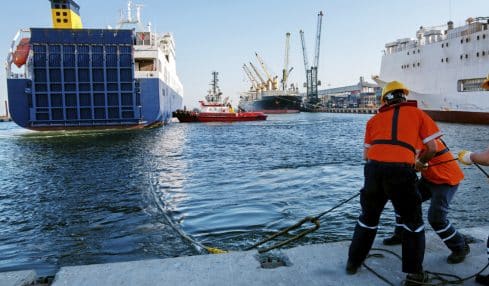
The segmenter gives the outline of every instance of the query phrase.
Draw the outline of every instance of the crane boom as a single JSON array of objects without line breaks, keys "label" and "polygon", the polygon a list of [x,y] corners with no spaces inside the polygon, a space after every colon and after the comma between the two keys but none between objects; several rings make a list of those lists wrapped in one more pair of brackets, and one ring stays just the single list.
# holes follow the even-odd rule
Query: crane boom
[{"label": "crane boom", "polygon": [[318,14],[317,32],[316,37],[316,46],[314,63],[314,67],[316,67],[317,68],[319,64],[320,44],[322,21],[323,13],[321,10]]},{"label": "crane boom", "polygon": [[247,64],[243,64],[243,69],[245,72],[245,73],[250,81],[255,91],[259,89],[259,84],[249,69],[246,65]]},{"label": "crane boom", "polygon": [[267,69],[263,60],[256,51],[255,54],[255,55],[262,68],[262,69],[265,73],[269,81],[272,81],[272,78],[270,74]]},{"label": "crane boom", "polygon": [[265,87],[267,87],[267,85],[265,81],[264,81],[262,76],[259,73],[255,66],[250,62],[250,65],[257,76],[260,80],[262,85]]},{"label": "crane boom", "polygon": [[306,72],[309,68],[307,52],[306,47],[305,41],[304,32],[303,30],[300,30],[301,44],[302,44],[303,56],[305,70]]},{"label": "crane boom", "polygon": [[288,67],[289,61],[289,57],[290,39],[290,35],[291,35],[288,31],[286,34],[285,48],[284,67],[283,71],[282,72],[282,89],[285,90],[287,89],[287,83],[289,72]]}]

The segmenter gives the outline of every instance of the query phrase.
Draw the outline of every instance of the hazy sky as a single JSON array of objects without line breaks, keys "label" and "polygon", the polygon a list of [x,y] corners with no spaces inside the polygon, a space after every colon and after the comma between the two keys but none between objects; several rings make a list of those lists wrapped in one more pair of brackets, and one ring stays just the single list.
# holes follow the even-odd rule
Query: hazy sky
[{"label": "hazy sky", "polygon": [[[291,32],[290,53],[290,67],[294,67],[290,81],[301,86],[305,78],[299,30],[304,29],[309,62],[313,61],[317,16],[320,10],[324,11],[319,71],[319,78],[323,84],[322,88],[356,84],[360,76],[370,79],[371,75],[379,73],[381,56],[385,43],[401,38],[414,37],[419,26],[435,26],[444,24],[451,18],[457,26],[463,24],[468,17],[489,16],[489,0],[295,0],[182,0],[178,1],[158,0],[140,0],[134,2],[146,5],[142,11],[143,21],[150,22],[157,31],[172,32],[176,40],[177,70],[185,89],[184,104],[191,107],[197,105],[197,100],[203,98],[208,90],[212,71],[218,71],[220,75],[220,87],[237,105],[240,91],[248,90],[249,86],[241,66],[250,61],[256,62],[253,52],[258,51],[272,72],[280,76],[284,61],[285,32]],[[6,58],[11,40],[19,28],[38,27],[52,27],[49,0],[24,0],[20,1],[2,1],[0,33],[0,49],[3,53],[2,59]],[[126,7],[127,0],[78,0],[83,23],[86,28],[100,28],[116,24],[119,17],[119,9]],[[0,75],[0,100],[6,98],[5,81],[5,72],[2,68]],[[4,113],[2,104],[0,108],[0,114]]]}]

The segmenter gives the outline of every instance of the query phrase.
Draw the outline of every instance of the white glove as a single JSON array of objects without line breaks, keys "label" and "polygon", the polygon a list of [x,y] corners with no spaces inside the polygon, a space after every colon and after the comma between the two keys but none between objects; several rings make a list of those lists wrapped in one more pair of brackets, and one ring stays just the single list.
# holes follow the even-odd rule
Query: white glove
[{"label": "white glove", "polygon": [[458,159],[462,164],[469,165],[473,164],[473,162],[470,157],[470,155],[473,153],[467,150],[463,150],[458,153]]}]

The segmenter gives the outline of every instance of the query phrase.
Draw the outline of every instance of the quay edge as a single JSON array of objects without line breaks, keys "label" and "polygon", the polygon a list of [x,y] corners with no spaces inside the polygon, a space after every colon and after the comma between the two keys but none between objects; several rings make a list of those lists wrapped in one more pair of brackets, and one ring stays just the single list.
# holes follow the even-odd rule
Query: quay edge
[{"label": "quay edge", "polygon": [[[217,255],[205,255],[92,265],[63,267],[57,273],[52,285],[56,286],[69,285],[149,285],[181,285],[192,286],[211,285],[215,286],[234,285],[313,285],[349,285],[353,286],[358,285],[383,285],[382,281],[362,266],[356,275],[346,275],[345,270],[349,241],[322,244],[308,245],[272,252],[277,257],[283,258],[287,265],[271,269],[262,268],[256,251],[235,252]],[[426,233],[426,251],[424,264],[425,270],[454,274],[463,277],[473,275],[487,264],[486,245],[485,241],[489,232],[489,226],[459,230],[477,239],[475,243],[471,244],[471,252],[462,264],[451,265],[446,263],[446,258],[450,252],[432,230]],[[397,286],[406,277],[401,271],[401,261],[388,253],[372,250],[371,253],[382,253],[385,258],[369,258],[365,263]],[[401,254],[401,246],[390,247],[381,245],[381,237],[378,237],[373,248],[383,248]],[[0,273],[0,285],[11,286],[29,285],[27,284],[3,284],[6,273]],[[464,285],[477,285],[473,278],[464,283]]]}]

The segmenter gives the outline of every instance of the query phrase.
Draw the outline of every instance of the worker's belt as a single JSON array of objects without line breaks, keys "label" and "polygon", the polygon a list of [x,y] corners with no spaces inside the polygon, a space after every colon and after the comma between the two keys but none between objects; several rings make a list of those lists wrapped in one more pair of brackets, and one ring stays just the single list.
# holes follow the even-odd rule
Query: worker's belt
[{"label": "worker's belt", "polygon": [[367,162],[367,164],[381,165],[386,166],[399,167],[403,167],[414,168],[414,164],[405,163],[395,162],[385,162],[373,160],[368,159]]}]

